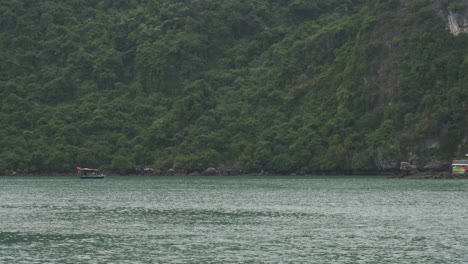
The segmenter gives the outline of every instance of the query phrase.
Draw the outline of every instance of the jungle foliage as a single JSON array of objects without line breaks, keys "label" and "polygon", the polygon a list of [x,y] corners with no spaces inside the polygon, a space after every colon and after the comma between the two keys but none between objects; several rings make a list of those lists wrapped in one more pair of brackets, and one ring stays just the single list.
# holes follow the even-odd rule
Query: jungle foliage
[{"label": "jungle foliage", "polygon": [[[145,165],[163,169],[174,168],[191,171],[223,166],[253,171],[262,170],[279,173],[358,169],[362,170],[383,169],[396,161],[407,160],[409,153],[417,154],[421,162],[433,159],[450,159],[457,153],[468,153],[466,141],[467,131],[468,35],[451,36],[432,1],[366,0],[277,0],[118,0],[114,1],[80,0],[9,0],[0,5],[0,171],[49,172],[69,171],[76,165],[114,169],[122,169]],[[466,8],[460,2],[445,0],[440,6],[460,12]],[[432,148],[428,142],[437,142]]]}]

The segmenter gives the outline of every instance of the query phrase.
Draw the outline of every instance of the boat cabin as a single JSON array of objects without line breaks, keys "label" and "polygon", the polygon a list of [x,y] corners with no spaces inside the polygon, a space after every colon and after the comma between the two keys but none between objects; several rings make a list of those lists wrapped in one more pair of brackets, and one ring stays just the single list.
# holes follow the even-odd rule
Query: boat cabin
[{"label": "boat cabin", "polygon": [[82,178],[104,178],[104,175],[102,174],[98,174],[99,170],[97,169],[86,168],[82,168],[78,166],[76,169],[81,179]]},{"label": "boat cabin", "polygon": [[468,160],[454,160],[452,163],[452,165],[451,170],[453,174],[463,174],[468,173]]}]

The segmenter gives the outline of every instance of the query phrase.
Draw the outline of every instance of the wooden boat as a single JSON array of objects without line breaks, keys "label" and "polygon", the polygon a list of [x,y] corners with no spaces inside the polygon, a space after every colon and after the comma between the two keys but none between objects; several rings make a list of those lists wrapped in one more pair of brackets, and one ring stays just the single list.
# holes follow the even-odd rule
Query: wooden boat
[{"label": "wooden boat", "polygon": [[99,170],[98,169],[82,168],[78,166],[77,165],[76,169],[81,179],[102,179],[106,176],[103,174],[99,174]]}]

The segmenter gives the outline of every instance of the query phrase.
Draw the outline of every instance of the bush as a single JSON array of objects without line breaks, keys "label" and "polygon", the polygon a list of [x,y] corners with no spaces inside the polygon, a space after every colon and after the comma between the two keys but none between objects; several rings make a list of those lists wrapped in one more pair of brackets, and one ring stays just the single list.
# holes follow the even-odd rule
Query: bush
[{"label": "bush", "polygon": [[452,3],[449,8],[451,10],[454,12],[459,12],[464,10],[465,8],[465,7],[464,3],[460,2],[455,2],[457,3]]}]

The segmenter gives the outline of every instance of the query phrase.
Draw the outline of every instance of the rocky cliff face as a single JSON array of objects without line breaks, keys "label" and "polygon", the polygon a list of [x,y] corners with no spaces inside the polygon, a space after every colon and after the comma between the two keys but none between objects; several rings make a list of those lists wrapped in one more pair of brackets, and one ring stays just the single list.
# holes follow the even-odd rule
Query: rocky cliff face
[{"label": "rocky cliff face", "polygon": [[447,18],[447,24],[448,28],[453,35],[456,36],[462,33],[468,33],[468,19],[466,14],[468,14],[466,12],[462,13],[456,13],[450,10],[448,13]]},{"label": "rocky cliff face", "polygon": [[433,8],[438,9],[441,17],[445,20],[447,29],[455,36],[463,33],[468,34],[468,0],[451,1],[448,3],[445,1],[441,1],[437,0],[432,2]]},{"label": "rocky cliff face", "polygon": [[119,173],[145,173],[132,169],[136,163],[155,168],[146,173],[215,173],[205,168],[225,168],[227,175],[249,171],[305,174],[318,171],[381,170],[398,169],[401,160],[423,168],[431,161],[430,168],[468,152],[468,105],[468,26],[468,0],[392,0],[370,1],[312,0],[278,1],[263,0],[249,1],[178,1],[168,0],[148,1],[20,1],[0,5],[0,124],[0,171],[65,171],[77,164],[114,170]]}]

